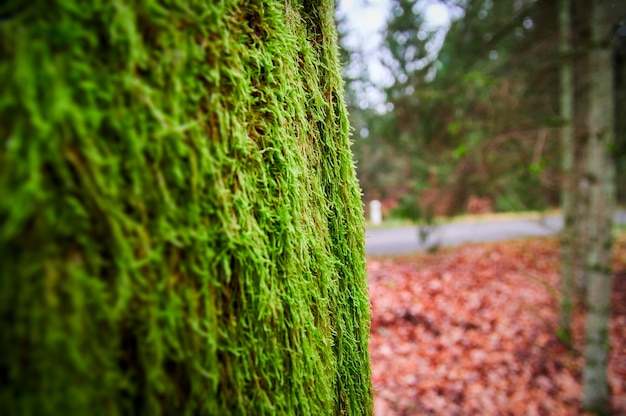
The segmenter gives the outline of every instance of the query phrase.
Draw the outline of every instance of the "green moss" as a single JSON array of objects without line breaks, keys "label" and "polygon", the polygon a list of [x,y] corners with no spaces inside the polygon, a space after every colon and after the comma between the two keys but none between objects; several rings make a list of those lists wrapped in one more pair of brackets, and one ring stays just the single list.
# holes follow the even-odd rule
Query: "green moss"
[{"label": "green moss", "polygon": [[347,121],[338,66],[332,1],[154,1],[80,2],[58,0],[47,2],[13,3],[0,10],[0,309],[0,405],[6,415],[225,414],[363,415],[372,413],[368,350],[369,308],[365,276],[363,223],[359,195],[350,153]]}]

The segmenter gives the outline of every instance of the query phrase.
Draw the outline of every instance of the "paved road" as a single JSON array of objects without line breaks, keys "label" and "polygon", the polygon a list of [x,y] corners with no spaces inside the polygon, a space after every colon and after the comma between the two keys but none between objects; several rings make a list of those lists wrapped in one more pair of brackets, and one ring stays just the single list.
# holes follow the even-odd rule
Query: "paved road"
[{"label": "paved road", "polygon": [[[372,229],[366,231],[366,253],[371,255],[380,254],[398,254],[422,251],[434,246],[453,246],[468,242],[481,242],[494,241],[531,236],[549,236],[558,233],[562,227],[562,218],[555,215],[534,219],[495,220],[491,222],[461,223],[448,224],[432,227],[426,235],[426,239],[420,240],[420,227],[414,226],[386,229]],[[626,223],[626,211],[621,211],[616,214],[615,219],[618,223]]]}]

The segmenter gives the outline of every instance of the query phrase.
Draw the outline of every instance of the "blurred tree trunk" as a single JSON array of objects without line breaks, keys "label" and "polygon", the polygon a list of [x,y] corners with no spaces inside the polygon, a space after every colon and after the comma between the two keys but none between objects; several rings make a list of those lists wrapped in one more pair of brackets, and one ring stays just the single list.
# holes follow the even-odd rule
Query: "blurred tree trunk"
[{"label": "blurred tree trunk", "polygon": [[573,175],[574,157],[574,132],[572,123],[573,113],[573,79],[571,55],[571,0],[561,0],[559,6],[560,48],[562,59],[560,70],[560,111],[564,124],[561,129],[561,204],[564,221],[564,226],[561,238],[561,257],[562,261],[561,270],[562,289],[561,312],[559,326],[559,335],[568,345],[571,340],[571,320],[575,290],[575,278],[573,268],[573,247],[575,234],[574,223],[574,179]]},{"label": "blurred tree trunk", "polygon": [[589,187],[585,172],[587,160],[587,146],[589,138],[589,127],[587,121],[587,115],[589,111],[589,64],[590,38],[590,19],[589,14],[590,0],[573,0],[572,50],[575,63],[573,67],[574,87],[574,112],[573,116],[574,140],[574,164],[572,173],[575,198],[575,202],[572,213],[573,217],[571,268],[575,283],[575,295],[574,300],[583,300],[586,292],[586,278],[585,259],[588,248],[589,233],[588,229],[589,205]]},{"label": "blurred tree trunk", "polygon": [[592,48],[590,52],[589,71],[590,105],[588,119],[589,132],[587,173],[586,177],[589,184],[590,197],[589,230],[590,241],[586,264],[586,270],[588,281],[588,309],[586,328],[586,337],[584,353],[585,363],[583,374],[583,405],[585,409],[600,413],[606,412],[609,407],[609,390],[606,372],[609,348],[608,336],[610,313],[612,242],[611,233],[614,200],[614,173],[613,162],[610,152],[614,143],[613,60],[608,36],[612,28],[610,5],[608,1],[593,1],[591,5],[591,40]]},{"label": "blurred tree trunk", "polygon": [[[626,113],[626,15],[625,13],[622,17],[618,27],[618,36],[616,36],[615,67],[615,102],[616,104],[614,113],[616,117],[615,122],[615,138],[616,142],[615,147],[615,159],[617,164],[616,183],[623,183],[623,179],[626,174],[626,117],[623,117]],[[621,186],[616,189],[616,197],[619,204],[626,202],[626,187]],[[626,12],[626,6],[625,8],[618,13]]]}]

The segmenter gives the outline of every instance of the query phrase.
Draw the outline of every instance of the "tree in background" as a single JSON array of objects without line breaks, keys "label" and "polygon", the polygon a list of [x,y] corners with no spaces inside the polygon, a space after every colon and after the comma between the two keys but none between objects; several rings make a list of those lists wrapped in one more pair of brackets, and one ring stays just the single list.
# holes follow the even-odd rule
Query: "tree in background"
[{"label": "tree in background", "polygon": [[608,1],[589,1],[591,27],[591,49],[589,53],[589,110],[587,121],[589,131],[585,177],[588,184],[590,200],[588,221],[589,239],[589,247],[586,260],[586,273],[588,293],[585,350],[585,365],[583,373],[583,408],[599,413],[606,413],[610,408],[608,379],[606,374],[609,348],[609,329],[611,298],[612,260],[612,225],[615,187],[614,166],[611,153],[614,146],[614,96],[613,73],[613,54],[610,36],[615,23],[614,18],[615,14]]},{"label": "tree in background", "polygon": [[559,0],[559,24],[561,64],[560,69],[560,113],[564,123],[561,129],[561,207],[564,222],[564,226],[561,236],[561,308],[559,326],[559,336],[566,344],[571,344],[571,325],[575,295],[576,281],[573,268],[575,260],[573,247],[576,243],[574,229],[575,224],[574,205],[575,201],[574,186],[575,182],[573,176],[575,149],[573,121],[574,88],[573,79],[571,49],[571,0]]},{"label": "tree in background", "polygon": [[[616,168],[617,178],[616,183],[623,183],[623,178],[626,178],[626,117],[622,116],[626,113],[626,7],[621,10],[614,10],[618,13],[622,13],[616,28],[615,45],[615,127],[616,134],[615,153]],[[617,199],[621,202],[626,201],[626,186],[619,186],[616,190]]]},{"label": "tree in background", "polygon": [[[368,95],[375,86],[368,69],[368,59],[371,59],[360,45],[356,45],[348,40],[349,28],[346,18],[343,14],[337,13],[341,64],[343,65],[343,76],[346,86],[346,101],[353,138],[352,149],[357,169],[358,179],[362,189],[364,202],[381,199],[387,210],[387,202],[396,200],[411,190],[413,181],[412,177],[410,153],[405,152],[399,153],[392,143],[393,137],[392,118],[376,107],[376,103],[371,101]],[[364,209],[368,209],[367,202]]]},{"label": "tree in background", "polygon": [[387,33],[388,65],[395,81],[387,90],[388,101],[393,104],[395,139],[405,152],[408,147],[413,153],[416,192],[423,203],[426,194],[439,209],[430,210],[440,214],[449,214],[465,210],[473,197],[491,200],[496,210],[509,210],[547,207],[556,203],[558,192],[558,167],[551,156],[557,153],[557,136],[554,128],[559,122],[554,69],[559,58],[553,42],[557,35],[555,9],[551,2],[495,2],[484,0],[446,3],[455,18],[446,34],[442,47],[438,52],[432,52],[440,33],[433,32],[419,12],[425,3],[418,0],[397,0],[393,5]]},{"label": "tree in background", "polygon": [[[589,96],[590,92],[589,55],[591,48],[589,2],[585,0],[576,0],[568,2],[567,17],[565,6],[561,2],[559,10],[561,33],[561,42],[567,41],[568,45],[561,44],[560,103],[564,126],[561,129],[561,198],[564,221],[564,228],[561,235],[562,261],[562,285],[561,314],[559,328],[560,337],[564,342],[569,343],[569,318],[575,307],[583,305],[586,294],[587,279],[585,264],[585,258],[589,249],[589,223],[590,195],[586,173],[588,138],[589,134],[588,117],[590,106]],[[571,108],[566,107],[571,98]]]},{"label": "tree in background", "polygon": [[148,0],[135,2],[4,2],[0,7],[0,277],[0,407],[4,415],[237,414],[364,415],[373,412],[368,352],[369,306],[365,275],[362,214],[348,141],[349,128],[339,72],[332,1],[202,2],[179,0],[167,4]]}]

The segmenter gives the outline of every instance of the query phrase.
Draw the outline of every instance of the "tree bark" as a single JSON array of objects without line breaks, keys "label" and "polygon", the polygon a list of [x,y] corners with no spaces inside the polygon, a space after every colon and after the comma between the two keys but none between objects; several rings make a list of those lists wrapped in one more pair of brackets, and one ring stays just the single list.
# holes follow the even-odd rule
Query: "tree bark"
[{"label": "tree bark", "polygon": [[587,295],[588,309],[584,355],[585,363],[583,374],[583,407],[591,412],[603,413],[609,410],[609,387],[606,373],[609,349],[609,341],[608,336],[610,313],[612,242],[611,234],[614,199],[614,171],[613,162],[610,152],[614,143],[613,70],[609,35],[612,27],[609,1],[593,1],[591,7],[591,43],[589,80],[590,96],[590,105],[588,119],[589,133],[587,175],[590,191],[590,213],[589,230],[590,242],[586,265],[588,282]]},{"label": "tree bark", "polygon": [[572,271],[575,283],[575,301],[584,299],[586,291],[586,281],[585,258],[588,251],[589,233],[588,229],[589,207],[589,185],[585,173],[587,161],[587,146],[589,138],[588,116],[589,110],[589,78],[590,28],[590,18],[589,14],[590,0],[573,0],[572,44],[574,59],[573,73],[574,81],[574,113],[573,117],[574,135],[574,152],[573,183],[575,195],[575,205],[573,209],[572,264]]},{"label": "tree bark", "polygon": [[573,73],[572,69],[570,36],[571,30],[571,5],[570,0],[561,0],[559,6],[560,46],[560,52],[562,59],[560,70],[560,107],[561,117],[564,123],[561,130],[561,205],[564,222],[564,226],[561,237],[561,277],[562,287],[561,312],[559,326],[559,335],[562,340],[569,344],[571,340],[571,319],[573,308],[576,283],[573,268],[573,244],[575,244],[574,213],[574,179],[573,175],[574,157],[574,131],[572,123],[573,115]]}]

